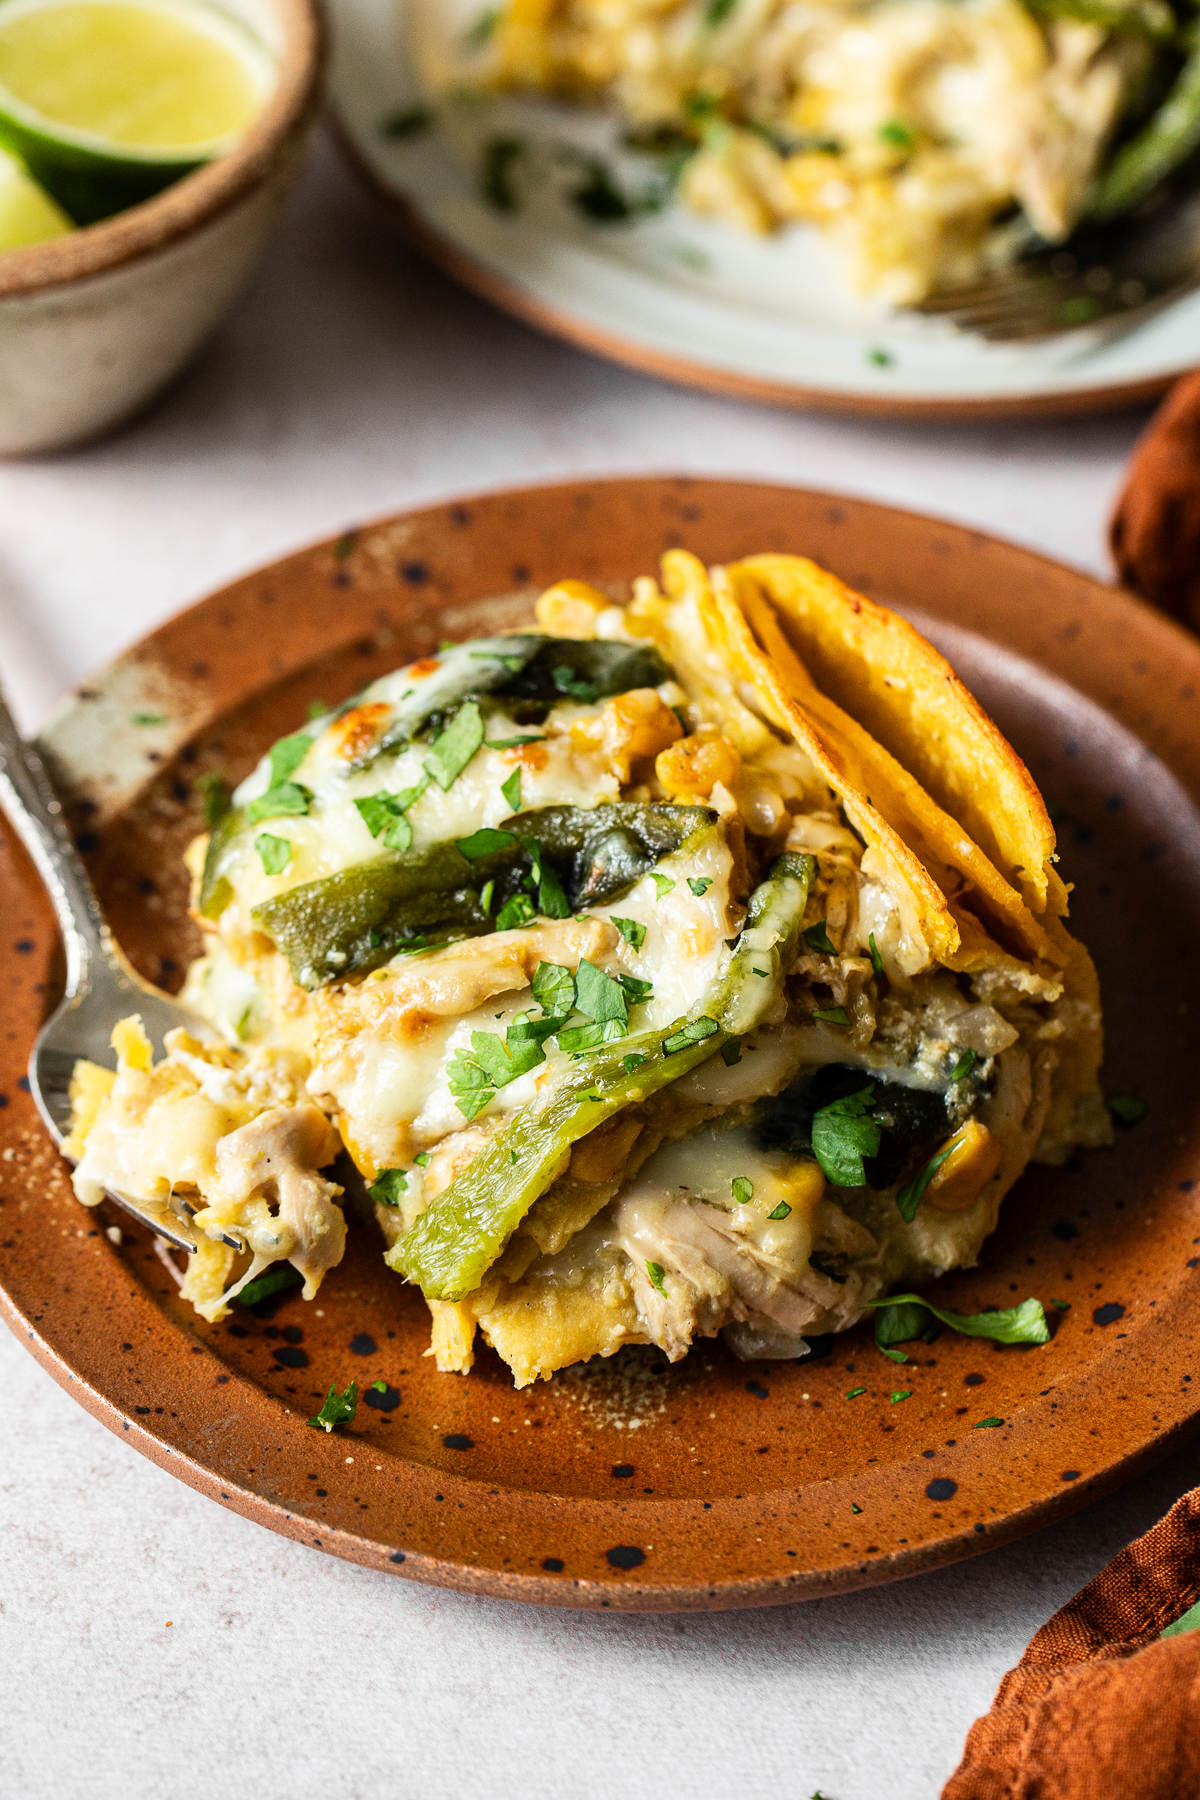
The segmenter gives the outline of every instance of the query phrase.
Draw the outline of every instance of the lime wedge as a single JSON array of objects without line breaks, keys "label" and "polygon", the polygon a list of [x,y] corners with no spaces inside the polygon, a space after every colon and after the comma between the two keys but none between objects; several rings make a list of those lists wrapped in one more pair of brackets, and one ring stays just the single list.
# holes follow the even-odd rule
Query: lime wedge
[{"label": "lime wedge", "polygon": [[74,230],[73,223],[57,204],[37,185],[19,160],[0,149],[0,253],[61,236]]},{"label": "lime wedge", "polygon": [[234,145],[262,106],[278,73],[270,52],[238,20],[201,0],[4,0],[0,7],[0,142],[22,158],[35,178],[79,224],[91,223],[146,198]]}]

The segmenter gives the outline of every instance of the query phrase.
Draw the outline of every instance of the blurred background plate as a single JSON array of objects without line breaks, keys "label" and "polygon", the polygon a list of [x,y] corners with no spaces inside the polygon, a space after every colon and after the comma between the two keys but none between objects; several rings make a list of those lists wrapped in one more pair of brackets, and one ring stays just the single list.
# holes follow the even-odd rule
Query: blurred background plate
[{"label": "blurred background plate", "polygon": [[[712,1341],[671,1369],[652,1351],[594,1364],[518,1393],[490,1351],[467,1380],[434,1370],[424,1302],[386,1269],[374,1224],[352,1227],[346,1258],[309,1305],[293,1291],[211,1327],[183,1304],[150,1239],[118,1212],[82,1209],[21,1085],[30,1045],[62,975],[51,911],[10,832],[0,834],[1,969],[8,1008],[0,1052],[0,1303],[19,1338],[79,1403],[145,1455],[214,1499],[288,1537],[371,1567],[476,1593],[578,1607],[668,1611],[768,1604],[885,1582],[955,1561],[1059,1518],[1162,1456],[1194,1423],[1200,1386],[1200,1139],[1191,1038],[1200,995],[1200,643],[1151,610],[1071,569],[966,529],[855,500],[773,486],[662,478],[576,484],[474,498],[384,520],[251,574],[159,628],[80,690],[42,737],[118,938],[147,977],[175,987],[197,946],[181,852],[203,821],[196,779],[214,769],[238,780],[317,697],[331,703],[443,639],[525,621],[537,589],[568,572],[621,591],[680,543],[712,563],[757,550],[803,551],[919,622],[945,650],[1027,759],[1057,817],[1064,878],[1076,883],[1071,920],[1100,966],[1108,1033],[1107,1092],[1140,1095],[1150,1110],[1107,1151],[1027,1172],[1009,1197],[980,1265],[937,1284],[941,1304],[968,1312],[1038,1294],[1053,1324],[1047,1346],[1008,1349],[946,1333],[900,1368],[883,1359],[863,1326],[794,1363],[739,1363]],[[331,1383],[363,1392],[354,1425],[328,1436],[306,1425]]]},{"label": "blurred background plate", "polygon": [[[858,300],[844,287],[832,252],[816,230],[801,227],[761,240],[673,206],[631,224],[597,225],[576,215],[544,188],[516,213],[499,212],[482,198],[478,151],[483,138],[500,134],[611,155],[616,131],[601,114],[510,96],[478,105],[439,107],[430,130],[393,135],[388,124],[423,103],[425,95],[410,47],[415,21],[425,27],[429,0],[328,0],[333,42],[329,90],[343,145],[362,174],[428,254],[479,293],[535,326],[633,367],[694,386],[778,404],[897,416],[1046,415],[1095,410],[1150,399],[1198,361],[1200,291],[1187,296],[1116,337],[1083,330],[1031,345],[991,345],[936,321]],[[436,0],[435,15],[460,27],[480,14],[479,0]]]}]

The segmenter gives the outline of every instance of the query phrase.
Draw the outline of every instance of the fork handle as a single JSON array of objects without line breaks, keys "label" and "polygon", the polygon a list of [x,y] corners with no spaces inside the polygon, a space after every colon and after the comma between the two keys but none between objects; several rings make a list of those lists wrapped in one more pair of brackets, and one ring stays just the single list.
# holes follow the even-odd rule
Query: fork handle
[{"label": "fork handle", "polygon": [[71,997],[87,984],[90,968],[94,960],[115,961],[113,941],[88,876],[66,824],[64,812],[38,752],[21,737],[4,695],[0,690],[0,801],[29,853],[47,889],[63,935],[67,966],[66,997]]}]

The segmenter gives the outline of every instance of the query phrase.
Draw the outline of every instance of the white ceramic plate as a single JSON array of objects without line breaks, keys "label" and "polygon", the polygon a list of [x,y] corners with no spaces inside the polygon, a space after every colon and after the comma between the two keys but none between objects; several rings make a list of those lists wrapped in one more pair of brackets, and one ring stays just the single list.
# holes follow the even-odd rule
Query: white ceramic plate
[{"label": "white ceramic plate", "polygon": [[[468,284],[526,320],[622,362],[701,387],[789,404],[896,414],[1035,414],[1089,410],[1151,397],[1196,363],[1200,341],[1200,291],[1115,336],[1084,329],[1032,346],[994,346],[935,321],[857,300],[843,286],[833,254],[815,229],[799,225],[762,241],[692,214],[675,203],[625,224],[592,224],[565,196],[579,175],[570,153],[598,153],[618,169],[627,192],[646,188],[652,165],[618,150],[616,125],[605,116],[535,100],[504,98],[437,105],[432,129],[399,140],[385,131],[385,121],[421,102],[438,59],[480,13],[482,0],[327,0],[334,41],[330,93],[344,143],[356,165],[426,249]],[[484,143],[507,134],[532,147],[518,169],[523,202],[515,212],[500,212],[484,198],[479,174]]]}]

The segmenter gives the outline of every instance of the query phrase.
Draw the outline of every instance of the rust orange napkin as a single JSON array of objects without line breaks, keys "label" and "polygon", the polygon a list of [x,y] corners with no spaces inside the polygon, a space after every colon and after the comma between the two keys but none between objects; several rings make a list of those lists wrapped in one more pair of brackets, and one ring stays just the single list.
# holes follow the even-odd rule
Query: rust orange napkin
[{"label": "rust orange napkin", "polygon": [[1200,1599],[1200,1488],[1182,1497],[1161,1522],[1126,1549],[1035,1635],[1019,1665],[1003,1678],[991,1711],[972,1726],[960,1767],[943,1790],[942,1800],[1195,1800],[1200,1794],[1200,1629],[1171,1630]]}]

